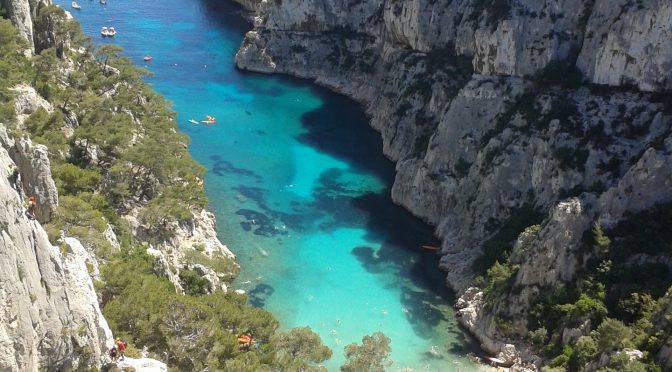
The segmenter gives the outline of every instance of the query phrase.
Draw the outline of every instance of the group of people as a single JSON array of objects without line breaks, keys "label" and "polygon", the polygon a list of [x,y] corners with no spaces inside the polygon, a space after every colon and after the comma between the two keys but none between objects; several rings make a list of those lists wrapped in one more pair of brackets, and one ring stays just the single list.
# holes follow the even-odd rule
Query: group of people
[{"label": "group of people", "polygon": [[125,341],[117,337],[115,340],[115,345],[110,349],[109,354],[112,360],[112,362],[115,362],[119,357],[119,361],[124,360],[124,356],[125,350],[127,345]]}]

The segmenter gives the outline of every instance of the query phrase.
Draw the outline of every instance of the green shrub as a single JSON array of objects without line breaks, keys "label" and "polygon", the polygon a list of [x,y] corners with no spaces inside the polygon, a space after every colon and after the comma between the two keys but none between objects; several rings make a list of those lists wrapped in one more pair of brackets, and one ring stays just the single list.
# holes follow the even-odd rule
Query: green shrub
[{"label": "green shrub", "polygon": [[182,269],[179,274],[180,282],[186,294],[191,296],[195,296],[204,294],[208,292],[208,281],[200,276],[199,274],[192,270],[186,269]]},{"label": "green shrub", "polygon": [[607,318],[599,326],[594,333],[597,341],[597,347],[600,352],[608,352],[621,349],[627,347],[632,347],[630,340],[632,336],[632,330],[620,321],[615,319]]},{"label": "green shrub", "polygon": [[528,338],[531,342],[537,346],[543,346],[545,345],[548,338],[548,332],[546,328],[545,327],[541,327],[533,331],[528,332]]},{"label": "green shrub", "polygon": [[532,206],[528,204],[513,210],[510,213],[510,218],[503,223],[495,234],[482,245],[483,254],[475,260],[472,266],[472,270],[479,275],[485,275],[488,269],[494,265],[496,261],[505,262],[512,248],[516,238],[528,227],[539,223],[542,218],[542,214]]},{"label": "green shrub", "polygon": [[96,191],[101,181],[102,177],[100,173],[94,170],[90,170],[82,169],[72,164],[65,163],[52,166],[52,173],[57,184],[60,195],[75,195],[82,192],[92,192]]},{"label": "green shrub", "polygon": [[195,264],[200,264],[210,268],[218,273],[227,274],[226,279],[231,280],[237,276],[240,270],[237,264],[233,260],[218,254],[214,254],[212,258],[196,250],[192,251],[190,250],[185,253],[185,259],[189,262]]},{"label": "green shrub", "polygon": [[568,363],[570,370],[580,370],[596,356],[598,352],[597,342],[590,336],[581,336],[577,341],[569,360]]},{"label": "green shrub", "polygon": [[371,335],[364,336],[362,340],[362,345],[352,344],[345,346],[346,363],[340,367],[341,372],[376,371],[384,372],[384,365],[391,350],[390,345],[390,339],[381,332],[376,332]]}]

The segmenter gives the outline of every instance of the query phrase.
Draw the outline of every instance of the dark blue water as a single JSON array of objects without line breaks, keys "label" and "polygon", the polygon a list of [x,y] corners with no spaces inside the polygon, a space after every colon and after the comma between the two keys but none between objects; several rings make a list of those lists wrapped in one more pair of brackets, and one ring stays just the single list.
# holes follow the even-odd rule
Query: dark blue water
[{"label": "dark blue water", "polygon": [[[211,210],[217,215],[219,237],[236,255],[243,271],[232,287],[246,290],[251,304],[271,310],[280,320],[283,328],[309,325],[335,353],[326,366],[335,371],[343,361],[343,347],[373,332],[382,330],[392,341],[392,363],[388,370],[407,369],[444,371],[473,369],[464,358],[466,339],[455,323],[442,273],[436,269],[437,257],[419,248],[424,244],[436,244],[430,229],[390,202],[389,193],[395,167],[383,157],[380,137],[368,125],[361,108],[349,100],[300,80],[238,72],[232,60],[249,25],[241,18],[238,7],[228,1],[204,0],[127,1],[111,0],[103,7],[97,1],[81,0],[82,10],[72,12],[96,43],[113,42],[125,48],[124,54],[153,72],[154,88],[173,102],[180,129],[191,138],[190,151],[194,158],[209,169],[205,182]],[[104,40],[98,32],[102,26],[114,26],[118,35]],[[216,125],[190,124],[189,119],[202,120],[207,114],[216,117]],[[143,55],[152,55],[153,61],[144,64]],[[68,10],[70,1],[58,0]]]}]

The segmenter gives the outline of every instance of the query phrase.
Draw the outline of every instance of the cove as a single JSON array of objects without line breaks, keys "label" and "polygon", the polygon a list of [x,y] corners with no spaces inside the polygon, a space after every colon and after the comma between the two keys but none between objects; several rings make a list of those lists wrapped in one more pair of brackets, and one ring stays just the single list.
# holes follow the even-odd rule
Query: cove
[{"label": "cove", "polygon": [[[72,12],[96,43],[112,42],[125,48],[123,53],[139,65],[144,65],[155,75],[148,79],[156,90],[174,103],[179,129],[191,138],[190,151],[194,158],[208,169],[205,186],[211,209],[217,217],[219,239],[235,253],[242,272],[231,288],[247,291],[249,304],[270,310],[281,322],[281,327],[310,326],[335,353],[325,365],[333,372],[344,362],[343,347],[379,330],[391,338],[392,363],[388,370],[468,371],[476,369],[464,355],[474,348],[455,321],[450,296],[433,253],[420,249],[421,245],[437,245],[431,229],[391,202],[389,195],[395,166],[383,156],[380,136],[369,127],[362,109],[350,100],[303,81],[285,77],[241,73],[234,68],[233,58],[249,25],[241,18],[239,6],[224,0],[189,0],[141,1],[109,0],[104,6],[95,1],[82,1],[80,11],[71,10],[67,0],[55,1]],[[103,26],[113,26],[117,31],[115,38],[103,38],[98,31]],[[190,124],[189,119],[202,120],[207,114],[216,117],[216,125]],[[152,55],[152,62],[143,63],[143,55]]]}]

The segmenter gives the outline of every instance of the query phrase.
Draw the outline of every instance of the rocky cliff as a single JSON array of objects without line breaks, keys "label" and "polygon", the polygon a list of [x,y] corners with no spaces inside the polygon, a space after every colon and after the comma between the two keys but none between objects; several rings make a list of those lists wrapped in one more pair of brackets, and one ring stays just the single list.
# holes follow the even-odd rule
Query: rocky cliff
[{"label": "rocky cliff", "polygon": [[41,29],[35,25],[39,9],[52,3],[51,0],[26,1],[22,0],[0,0],[0,7],[5,11],[7,16],[15,26],[20,34],[28,43],[29,49],[25,51],[29,55],[36,51],[36,45],[39,45],[40,34],[49,31]]},{"label": "rocky cliff", "polygon": [[[12,185],[7,177],[1,177],[0,182],[0,224],[2,228],[0,243],[0,370],[27,371],[43,368],[50,370],[66,370],[93,367],[100,367],[107,350],[112,344],[112,334],[99,308],[95,291],[84,260],[69,248],[63,251],[49,243],[47,235],[39,223],[30,217],[24,202],[26,195],[22,193],[20,185]],[[49,169],[49,160],[35,152],[29,159],[30,170],[22,169],[30,175],[36,169]],[[16,146],[6,148],[6,139],[0,151],[0,163],[5,173],[14,162],[9,154]],[[5,127],[0,125],[0,132],[4,133]],[[49,177],[47,172],[42,178]]]},{"label": "rocky cliff", "polygon": [[[254,29],[246,34],[236,58],[238,68],[270,73],[277,72],[309,78],[362,102],[371,117],[371,125],[381,132],[385,154],[397,163],[397,174],[392,193],[393,200],[432,224],[443,241],[440,266],[447,271],[447,283],[464,297],[459,301],[463,323],[481,340],[488,351],[514,360],[516,354],[506,342],[520,343],[529,330],[525,317],[534,298],[549,285],[571,284],[590,258],[582,250],[584,234],[595,221],[606,229],[616,226],[626,214],[641,211],[672,198],[672,162],[671,109],[668,91],[672,86],[672,34],[671,4],[664,0],[613,1],[573,0],[548,1],[468,0],[365,0],[353,2],[305,0],[261,1],[241,1],[251,13]],[[490,266],[505,259],[515,270],[511,293],[485,301],[477,285]],[[505,249],[525,227],[540,224],[530,240]],[[494,327],[498,316],[509,318],[513,327],[508,337]]]},{"label": "rocky cliff", "polygon": [[[183,270],[193,286],[206,292],[224,291],[237,270],[233,255],[216,237],[214,216],[206,210],[202,188],[189,186],[202,174],[180,173],[187,181],[172,174],[163,162],[138,165],[130,161],[117,159],[125,148],[109,146],[110,128],[100,130],[104,140],[97,144],[89,132],[82,137],[82,126],[93,123],[98,129],[111,122],[121,136],[136,136],[120,143],[125,146],[136,145],[135,140],[149,142],[160,136],[162,148],[152,152],[155,157],[167,152],[185,168],[199,169],[186,152],[185,140],[175,132],[170,112],[160,98],[144,86],[131,65],[123,64],[131,71],[126,80],[116,79],[121,70],[106,65],[102,68],[92,55],[82,50],[71,50],[71,38],[78,29],[69,15],[49,1],[0,0],[3,43],[0,47],[0,163],[3,175],[0,179],[0,354],[0,371],[73,370],[168,370],[165,364],[151,359],[129,360],[119,365],[109,363],[107,352],[113,344],[112,332],[101,310],[105,311],[103,297],[94,290],[93,277],[103,292],[108,288],[103,274],[114,256],[119,263],[124,257],[118,253],[136,249],[150,253],[150,276],[166,276],[174,285],[162,286],[173,295],[182,292]],[[134,168],[136,177],[116,205],[105,199],[111,194],[100,185],[117,187],[124,181],[119,179],[100,181],[110,176],[110,165],[115,159],[123,177],[131,174],[126,168]],[[125,103],[115,95],[123,88],[136,90],[131,96],[137,98],[137,106],[116,112],[116,107]],[[162,195],[161,201],[151,200],[156,194],[170,193],[170,186],[189,189],[190,204],[183,206],[179,197]],[[144,107],[151,98],[158,103],[152,112],[153,127],[160,135],[143,126]],[[98,79],[98,83],[70,84],[72,76],[82,77],[87,73]],[[84,104],[84,98],[98,101],[93,110]],[[134,125],[119,129],[121,125],[130,122]],[[118,63],[124,64],[117,56],[110,56]],[[171,130],[159,128],[161,121]],[[129,332],[121,336],[134,336]]]}]

